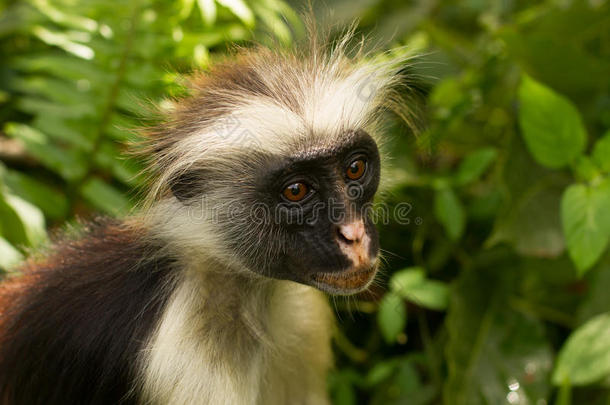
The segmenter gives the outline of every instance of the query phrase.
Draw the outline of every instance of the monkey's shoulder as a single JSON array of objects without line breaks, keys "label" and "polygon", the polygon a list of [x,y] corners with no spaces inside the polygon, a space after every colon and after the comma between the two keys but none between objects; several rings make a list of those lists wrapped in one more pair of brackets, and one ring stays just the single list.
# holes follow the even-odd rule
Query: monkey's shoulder
[{"label": "monkey's shoulder", "polygon": [[56,242],[44,256],[26,262],[20,275],[5,281],[0,288],[0,398],[10,398],[10,404],[99,403],[130,403],[129,394],[139,351],[150,333],[163,307],[169,293],[167,286],[171,277],[172,259],[158,254],[159,247],[139,236],[137,230],[118,220],[101,219],[86,225],[84,231],[77,237],[68,237]]}]

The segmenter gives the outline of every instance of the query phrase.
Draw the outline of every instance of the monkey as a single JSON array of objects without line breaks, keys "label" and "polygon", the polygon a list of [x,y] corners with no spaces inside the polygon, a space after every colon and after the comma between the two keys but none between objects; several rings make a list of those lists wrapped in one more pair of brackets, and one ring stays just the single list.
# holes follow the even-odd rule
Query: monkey
[{"label": "monkey", "polygon": [[380,260],[378,235],[368,208],[381,181],[385,113],[392,110],[404,115],[400,96],[405,82],[401,58],[376,60],[360,49],[350,52],[351,33],[333,42],[312,38],[307,45],[276,49],[259,45],[237,49],[231,57],[192,77],[186,97],[174,101],[159,125],[144,130],[144,140],[137,150],[147,161],[148,192],[140,209],[125,218],[99,218],[84,223],[78,232],[61,238],[41,253],[32,255],[19,269],[18,275],[4,280],[0,287],[0,403],[5,405],[66,404],[291,404],[314,405],[327,403],[326,375],[333,365],[331,343],[334,320],[327,295],[350,295],[366,290],[376,277]]}]

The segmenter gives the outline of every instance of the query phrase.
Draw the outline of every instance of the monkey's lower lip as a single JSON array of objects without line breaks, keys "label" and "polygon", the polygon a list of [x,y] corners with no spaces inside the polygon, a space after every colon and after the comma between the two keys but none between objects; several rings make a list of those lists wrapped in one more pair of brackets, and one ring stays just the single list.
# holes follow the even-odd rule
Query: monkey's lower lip
[{"label": "monkey's lower lip", "polygon": [[320,272],[312,274],[311,278],[317,288],[321,289],[328,292],[338,294],[351,294],[363,290],[373,279],[377,271],[377,261],[371,265],[364,268],[360,267],[338,272]]}]

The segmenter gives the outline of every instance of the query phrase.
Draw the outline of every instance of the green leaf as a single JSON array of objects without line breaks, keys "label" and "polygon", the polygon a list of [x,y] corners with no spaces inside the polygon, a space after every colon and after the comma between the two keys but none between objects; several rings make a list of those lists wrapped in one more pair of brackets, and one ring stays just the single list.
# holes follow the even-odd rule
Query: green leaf
[{"label": "green leaf", "polygon": [[567,340],[559,353],[556,366],[552,378],[554,385],[560,385],[565,381],[577,386],[590,384],[598,381],[610,375],[610,313],[604,313],[593,318],[573,332]]},{"label": "green leaf", "polygon": [[377,385],[392,376],[399,363],[396,359],[392,359],[387,361],[382,361],[374,365],[372,369],[370,369],[365,378],[365,382],[367,386],[372,387]]},{"label": "green leaf", "polygon": [[296,36],[304,35],[304,31],[303,22],[301,18],[297,12],[288,4],[281,0],[262,0],[262,4],[269,9],[274,11],[289,23],[291,27],[294,31]]},{"label": "green leaf", "polygon": [[608,77],[608,62],[603,53],[589,51],[582,42],[565,40],[569,38],[576,38],[581,31],[590,30],[598,35],[607,27],[607,22],[601,22],[608,12],[604,9],[592,6],[586,2],[573,2],[568,5],[556,3],[538,3],[522,9],[515,16],[519,24],[505,24],[497,31],[505,43],[508,56],[514,61],[524,66],[537,77],[544,78],[545,82],[564,93],[585,96],[599,91],[599,83]]},{"label": "green leaf", "polygon": [[419,285],[425,281],[425,270],[420,267],[410,267],[399,271],[393,274],[389,284],[392,291],[400,291]]},{"label": "green leaf", "polygon": [[401,332],[405,329],[407,316],[405,304],[398,294],[391,292],[385,294],[380,303],[377,315],[377,320],[384,339],[389,343],[393,343],[400,332]]},{"label": "green leaf", "polygon": [[[373,396],[368,403],[373,404],[387,404],[398,405],[402,404],[417,405],[423,405],[437,403],[433,400],[439,397],[438,388],[434,383],[427,385],[422,384],[422,377],[419,365],[407,356],[408,358],[394,357],[389,361],[376,364],[371,372],[367,377],[368,386],[372,388]],[[375,384],[369,384],[369,375],[376,378]]]},{"label": "green leaf", "polygon": [[403,298],[426,308],[437,310],[443,310],[447,308],[448,300],[448,287],[443,283],[438,281],[425,279],[424,272],[422,268],[409,268],[396,273],[392,278],[390,282],[391,289]]},{"label": "green leaf", "polygon": [[64,178],[69,181],[78,179],[85,174],[86,166],[84,159],[84,155],[70,149],[63,149],[50,142],[48,136],[42,132],[25,124],[9,123],[4,127],[7,134],[22,141],[25,145],[29,153],[39,160],[42,164],[59,174]]},{"label": "green leaf", "polygon": [[39,208],[17,196],[9,194],[5,194],[4,199],[6,204],[10,206],[19,218],[25,232],[28,244],[31,246],[37,246],[46,241],[47,237],[45,221],[44,215]]},{"label": "green leaf", "polygon": [[92,178],[85,183],[81,188],[81,195],[90,203],[97,208],[113,215],[118,215],[127,212],[131,205],[129,201],[120,191],[98,178]]},{"label": "green leaf", "polygon": [[561,219],[569,253],[580,275],[584,274],[599,258],[607,246],[610,235],[610,191],[610,182],[605,182],[598,186],[589,186],[581,184],[572,185],[566,189],[561,202]]},{"label": "green leaf", "polygon": [[581,181],[591,181],[599,175],[598,169],[591,159],[584,155],[580,155],[576,160],[573,165],[573,170],[576,178]]},{"label": "green leaf", "polygon": [[181,20],[185,19],[189,17],[192,11],[195,1],[196,0],[180,0],[180,9],[179,16]]},{"label": "green leaf", "polygon": [[16,211],[6,200],[6,196],[0,192],[0,233],[12,244],[19,247],[29,245],[27,234],[25,227]]},{"label": "green leaf", "polygon": [[497,151],[493,148],[483,148],[475,151],[468,155],[461,163],[455,176],[455,180],[458,185],[466,185],[478,179],[487,169],[497,156]]},{"label": "green leaf", "polygon": [[367,403],[374,404],[409,404],[420,405],[432,403],[429,388],[422,385],[420,374],[416,366],[413,362],[406,359],[398,359],[394,362],[392,375],[381,384],[374,392],[374,399]]},{"label": "green leaf", "polygon": [[19,263],[23,259],[23,255],[7,241],[7,240],[0,236],[0,268],[5,270],[9,270],[13,266]]},{"label": "green leaf", "polygon": [[[77,82],[66,80],[60,80],[42,76],[34,75],[23,78],[16,78],[11,83],[11,88],[20,93],[25,93],[34,97],[40,96],[58,104],[68,106],[74,106],[79,108],[84,105],[91,107],[98,106],[102,101],[97,97],[93,97],[89,91],[81,90]],[[95,109],[91,108],[92,115]]]},{"label": "green leaf", "polygon": [[598,140],[593,147],[592,158],[601,169],[606,172],[610,172],[610,131],[607,131],[603,137]]},{"label": "green leaf", "polygon": [[15,170],[9,170],[4,175],[4,179],[6,184],[13,193],[29,201],[39,207],[49,218],[56,219],[64,218],[67,214],[68,210],[68,201],[65,195],[55,189],[40,181]]},{"label": "green leaf", "polygon": [[46,240],[46,229],[44,216],[39,208],[24,200],[16,196],[3,191],[0,195],[0,233],[10,242],[16,245],[35,246]]},{"label": "green leaf", "polygon": [[461,203],[453,190],[448,187],[444,187],[436,191],[434,206],[434,211],[437,218],[444,227],[450,239],[454,241],[458,240],[461,236],[464,230],[466,220],[464,210]]},{"label": "green leaf", "polygon": [[264,6],[259,4],[253,4],[253,7],[257,15],[271,31],[281,42],[281,43],[286,45],[290,44],[292,38],[292,34],[289,28],[284,21],[281,15],[276,13]]},{"label": "green leaf", "polygon": [[579,113],[569,100],[524,74],[519,89],[519,99],[520,103],[519,120],[523,136],[530,152],[538,163],[550,168],[560,168],[570,163],[583,153],[587,139],[587,134]]},{"label": "green leaf", "polygon": [[217,13],[215,0],[197,0],[201,15],[204,23],[210,26],[214,24],[216,20]]},{"label": "green leaf", "polygon": [[561,226],[560,201],[565,188],[570,183],[556,172],[552,172],[537,164],[526,150],[526,146],[520,138],[516,138],[510,148],[502,175],[502,182],[507,186],[503,190],[503,207],[496,217],[494,229],[485,244],[487,248],[503,242],[511,244],[520,255],[547,258],[559,257],[565,251],[565,242]]},{"label": "green leaf", "polygon": [[90,104],[60,105],[56,103],[39,98],[29,97],[21,97],[15,106],[20,110],[35,115],[43,114],[52,115],[62,118],[82,119],[88,117],[94,117],[96,113],[95,109]]},{"label": "green leaf", "polygon": [[112,73],[105,71],[91,61],[75,58],[69,55],[52,52],[22,56],[12,59],[10,66],[15,69],[30,73],[37,72],[44,72],[63,79],[71,79],[75,81],[83,80],[87,83],[103,85],[112,81],[114,77]]},{"label": "green leaf", "polygon": [[53,140],[62,142],[86,152],[93,150],[93,142],[83,132],[78,130],[66,120],[59,117],[40,113],[32,123],[32,127],[50,136]]},{"label": "green leaf", "polygon": [[7,92],[3,90],[0,90],[0,104],[2,104],[8,101],[10,97],[10,94]]},{"label": "green leaf", "polygon": [[97,29],[98,25],[96,21],[79,15],[67,13],[63,10],[50,4],[50,2],[46,0],[31,0],[37,9],[54,22],[58,24],[91,32]]},{"label": "green leaf", "polygon": [[251,10],[246,3],[242,0],[217,0],[218,3],[230,9],[232,13],[238,17],[246,26],[251,27],[255,26],[255,19],[254,15]]},{"label": "green leaf", "polygon": [[[446,322],[448,337],[446,356],[449,375],[444,387],[445,405],[481,405],[514,403],[525,404],[535,404],[547,399],[549,392],[549,373],[552,362],[551,347],[546,340],[542,323],[534,317],[525,315],[511,307],[510,298],[516,291],[520,278],[519,269],[505,264],[507,256],[494,260],[485,260],[462,272],[454,284]],[[508,394],[514,397],[512,402],[507,401]]]},{"label": "green leaf", "polygon": [[65,32],[51,31],[42,26],[37,26],[32,29],[32,33],[39,38],[39,39],[47,44],[57,46],[78,57],[87,60],[94,59],[95,53],[92,48],[72,41]]},{"label": "green leaf", "polygon": [[408,300],[418,304],[419,305],[431,309],[439,311],[445,310],[448,305],[448,299],[449,293],[447,285],[441,282],[433,280],[428,280],[421,284],[403,292]]}]

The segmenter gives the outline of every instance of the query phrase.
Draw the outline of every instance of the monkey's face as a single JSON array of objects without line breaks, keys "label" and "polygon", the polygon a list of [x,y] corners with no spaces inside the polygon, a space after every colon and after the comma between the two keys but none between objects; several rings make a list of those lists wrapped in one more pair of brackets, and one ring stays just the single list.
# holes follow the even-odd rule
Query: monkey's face
[{"label": "monkey's face", "polygon": [[281,151],[272,151],[256,148],[238,149],[220,158],[214,165],[187,172],[172,184],[173,193],[188,209],[188,216],[179,222],[189,228],[181,228],[181,233],[190,233],[182,239],[193,243],[193,247],[234,267],[245,268],[262,276],[299,282],[333,294],[351,294],[365,289],[374,278],[377,268],[379,246],[377,231],[370,218],[371,202],[379,185],[380,157],[375,141],[364,130],[349,131],[330,142],[323,137],[304,136],[303,140],[282,146]]},{"label": "monkey's face", "polygon": [[379,183],[380,159],[378,149],[373,139],[365,131],[348,132],[343,143],[330,147],[323,145],[298,145],[289,158],[275,155],[251,156],[247,165],[252,173],[248,176],[243,170],[239,175],[244,184],[239,191],[244,210],[233,217],[248,218],[244,221],[229,221],[223,232],[234,253],[247,268],[265,276],[304,283],[333,294],[350,294],[366,289],[376,274],[379,245],[377,231],[370,218],[371,202]]}]

